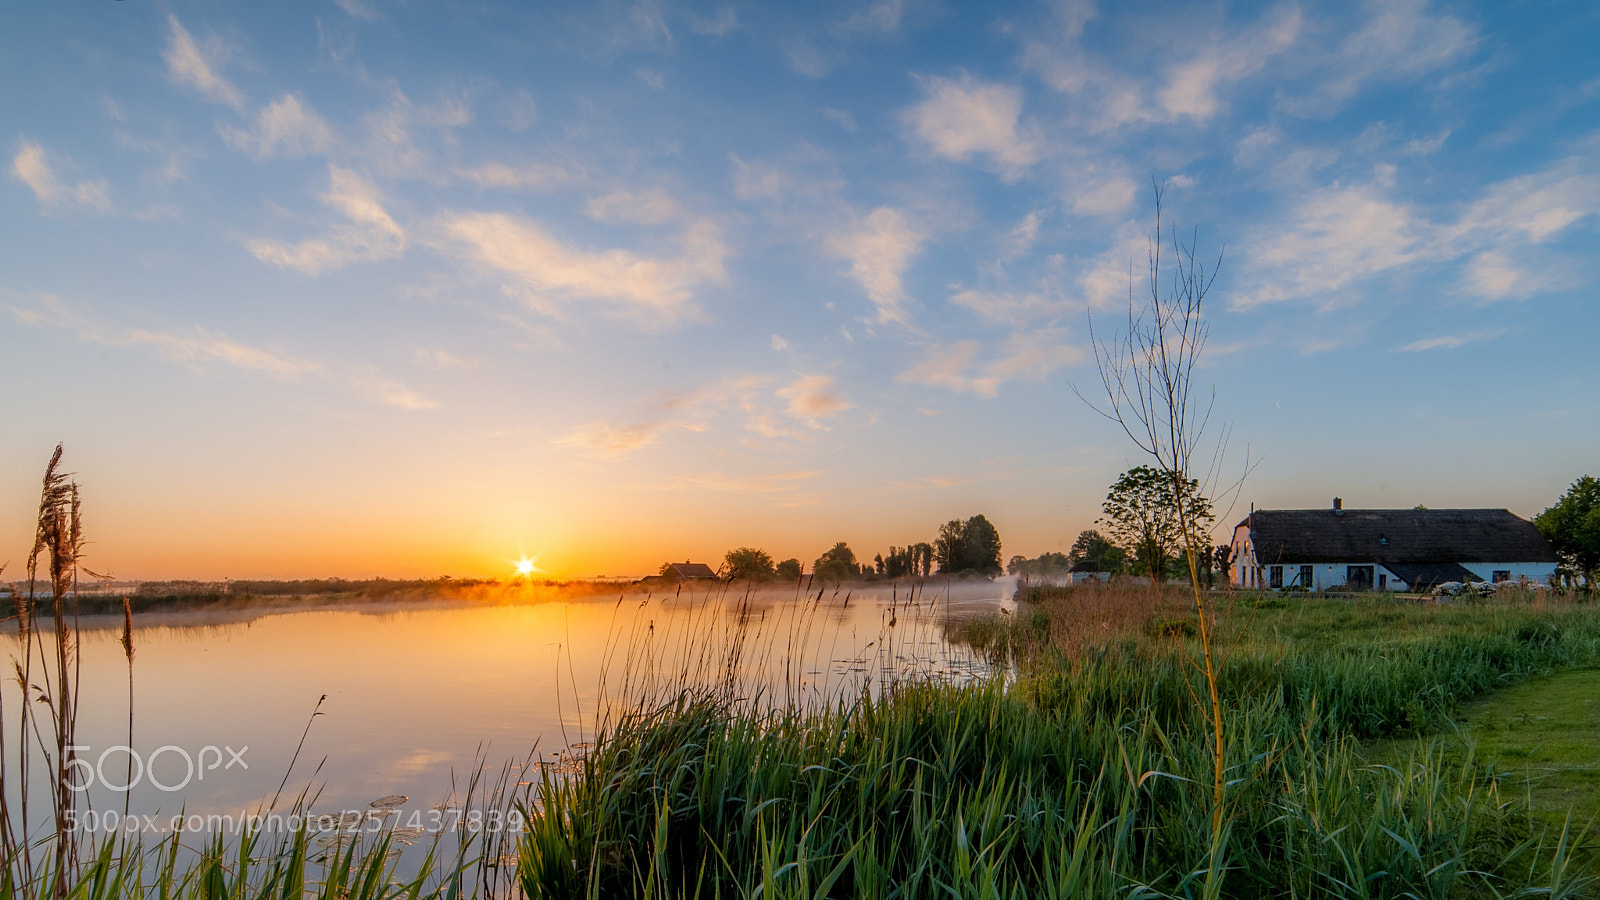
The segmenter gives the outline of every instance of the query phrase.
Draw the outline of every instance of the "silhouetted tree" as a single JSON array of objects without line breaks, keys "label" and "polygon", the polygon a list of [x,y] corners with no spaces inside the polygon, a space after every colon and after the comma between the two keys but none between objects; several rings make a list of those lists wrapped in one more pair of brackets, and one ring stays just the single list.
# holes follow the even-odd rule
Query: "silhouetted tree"
[{"label": "silhouetted tree", "polygon": [[768,553],[761,549],[746,547],[740,547],[727,553],[725,557],[725,575],[731,579],[756,580],[770,579],[776,575],[773,559]]},{"label": "silhouetted tree", "polygon": [[838,581],[855,576],[859,571],[854,553],[845,542],[838,542],[815,561],[813,565],[813,574],[815,578]]},{"label": "silhouetted tree", "polygon": [[933,545],[933,555],[941,573],[975,572],[986,575],[999,575],[1003,570],[1001,564],[1001,544],[997,529],[982,515],[976,515],[964,521],[952,520],[941,527],[938,538]]},{"label": "silhouetted tree", "polygon": [[803,566],[797,558],[789,558],[776,564],[775,573],[778,578],[797,580],[803,575]]},{"label": "silhouetted tree", "polygon": [[1126,562],[1126,553],[1113,542],[1098,531],[1091,529],[1080,533],[1069,550],[1068,555],[1071,569],[1115,573],[1122,572]]}]

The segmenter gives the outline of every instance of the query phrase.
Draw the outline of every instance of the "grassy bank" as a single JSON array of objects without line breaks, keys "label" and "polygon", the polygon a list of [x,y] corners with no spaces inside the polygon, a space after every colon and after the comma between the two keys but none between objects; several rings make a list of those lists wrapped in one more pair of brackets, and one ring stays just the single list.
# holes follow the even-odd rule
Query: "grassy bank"
[{"label": "grassy bank", "polygon": [[1510,602],[1445,608],[1383,602],[1248,600],[1235,606],[1219,625],[1230,654],[1223,668],[1229,784],[1222,847],[1210,846],[1209,728],[1197,704],[1193,649],[1179,604],[1107,592],[1026,605],[1013,617],[973,625],[966,634],[1015,667],[1016,677],[967,686],[904,684],[846,699],[825,713],[750,709],[725,696],[689,690],[621,722],[587,759],[576,778],[538,786],[544,812],[522,849],[521,881],[530,896],[952,896],[1202,896],[1209,859],[1223,860],[1211,893],[1227,897],[1580,896],[1585,889],[1573,852],[1577,836],[1545,828],[1473,760],[1424,742],[1382,767],[1366,763],[1359,739],[1427,730],[1468,698],[1532,674],[1600,661],[1600,615],[1583,607],[1538,607]]}]

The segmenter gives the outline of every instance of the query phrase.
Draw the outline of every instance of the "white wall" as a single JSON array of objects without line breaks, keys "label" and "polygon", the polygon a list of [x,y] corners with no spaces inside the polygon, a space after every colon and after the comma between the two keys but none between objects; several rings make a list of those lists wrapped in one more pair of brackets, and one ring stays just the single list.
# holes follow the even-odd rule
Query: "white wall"
[{"label": "white wall", "polygon": [[1510,571],[1510,580],[1515,581],[1525,577],[1528,581],[1545,583],[1555,573],[1556,563],[1491,563],[1463,562],[1462,566],[1487,582],[1492,581],[1494,571]]}]

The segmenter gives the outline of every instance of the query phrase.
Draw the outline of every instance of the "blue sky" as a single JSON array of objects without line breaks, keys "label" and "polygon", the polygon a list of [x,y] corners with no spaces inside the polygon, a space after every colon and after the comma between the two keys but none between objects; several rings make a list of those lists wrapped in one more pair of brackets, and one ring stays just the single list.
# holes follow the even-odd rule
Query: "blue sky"
[{"label": "blue sky", "polygon": [[1596,464],[1595,287],[1600,171],[1600,9],[1586,3],[959,5],[950,3],[473,5],[341,0],[242,6],[179,2],[17,5],[0,31],[0,348],[8,362],[0,538],[24,553],[37,471],[58,439],[84,484],[100,564],[130,576],[497,573],[525,552],[554,573],[646,572],[662,558],[713,558],[742,543],[809,561],[837,539],[870,553],[931,536],[941,520],[983,512],[999,525],[1007,555],[1062,549],[1095,518],[1107,484],[1140,457],[1072,392],[1097,386],[1085,325],[1090,310],[1115,322],[1152,231],[1152,180],[1165,183],[1165,219],[1224,260],[1209,302],[1205,381],[1217,385],[1217,420],[1232,424],[1230,472],[1255,464],[1239,501],[1266,506],[1494,506],[1534,515]]}]

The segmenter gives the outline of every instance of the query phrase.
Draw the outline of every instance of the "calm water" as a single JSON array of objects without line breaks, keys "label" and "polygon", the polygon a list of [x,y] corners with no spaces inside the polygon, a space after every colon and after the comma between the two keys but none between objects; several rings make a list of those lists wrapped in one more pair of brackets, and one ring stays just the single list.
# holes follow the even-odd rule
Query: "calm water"
[{"label": "calm water", "polygon": [[[288,775],[281,809],[302,789],[314,790],[316,811],[364,809],[375,799],[400,795],[403,814],[459,802],[474,771],[493,777],[512,759],[557,760],[591,742],[599,721],[644,693],[667,691],[685,679],[703,682],[735,672],[737,696],[765,703],[807,703],[908,671],[936,677],[967,678],[982,668],[970,655],[942,640],[944,622],[1009,606],[1013,585],[1006,579],[992,583],[861,588],[797,597],[791,592],[751,595],[710,588],[670,595],[495,605],[452,603],[144,615],[136,619],[132,746],[148,770],[131,792],[131,810],[166,820],[173,814],[236,814],[266,806]],[[124,783],[129,756],[118,748],[128,742],[128,667],[122,651],[119,618],[83,620],[78,756],[94,766],[94,779]],[[3,688],[7,788],[16,809],[18,689],[8,677]],[[121,812],[124,795],[99,783],[87,793],[89,808]],[[49,804],[36,769],[31,816],[36,825]],[[22,657],[15,635],[0,638],[7,656]]]}]

